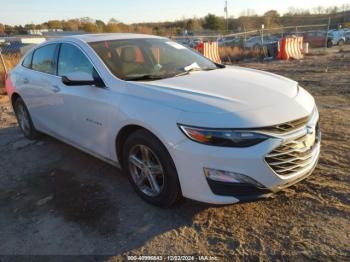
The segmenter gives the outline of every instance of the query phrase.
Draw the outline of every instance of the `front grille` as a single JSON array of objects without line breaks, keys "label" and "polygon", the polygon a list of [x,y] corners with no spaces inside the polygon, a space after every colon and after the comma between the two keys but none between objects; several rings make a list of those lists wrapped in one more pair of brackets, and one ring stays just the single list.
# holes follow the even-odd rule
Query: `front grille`
[{"label": "front grille", "polygon": [[319,125],[317,125],[315,130],[314,135],[307,134],[300,137],[292,141],[289,141],[281,145],[268,154],[265,158],[266,161],[273,170],[278,174],[283,176],[287,176],[298,172],[311,166],[313,163],[315,152],[315,147],[319,140],[320,133],[319,130]]},{"label": "front grille", "polygon": [[259,131],[267,132],[271,133],[280,134],[288,133],[292,131],[296,130],[306,125],[310,119],[310,115],[306,117],[302,118],[292,121],[287,122],[282,124],[272,126],[259,129]]}]

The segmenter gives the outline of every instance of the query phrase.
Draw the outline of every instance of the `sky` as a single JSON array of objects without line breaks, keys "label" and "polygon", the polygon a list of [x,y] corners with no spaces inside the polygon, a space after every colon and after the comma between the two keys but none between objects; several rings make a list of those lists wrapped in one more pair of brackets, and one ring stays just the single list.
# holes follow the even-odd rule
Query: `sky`
[{"label": "sky", "polygon": [[[60,0],[0,0],[0,23],[15,25],[33,23],[37,24],[50,20],[60,20],[73,18],[90,17],[94,19],[99,19],[108,22],[111,17],[115,18],[119,21],[126,23],[170,21],[183,18],[202,17],[209,13],[213,13],[217,15],[224,16],[224,0],[174,0],[170,1],[152,0]],[[262,0],[228,0],[228,6],[229,16],[233,16],[237,17],[243,11],[247,9],[253,9],[259,14],[263,14],[265,11],[273,9],[281,13],[287,12],[288,7],[303,8],[312,8],[321,5],[327,7],[331,5],[341,6],[344,4],[349,4],[350,0],[278,0],[272,0],[268,1]]]}]

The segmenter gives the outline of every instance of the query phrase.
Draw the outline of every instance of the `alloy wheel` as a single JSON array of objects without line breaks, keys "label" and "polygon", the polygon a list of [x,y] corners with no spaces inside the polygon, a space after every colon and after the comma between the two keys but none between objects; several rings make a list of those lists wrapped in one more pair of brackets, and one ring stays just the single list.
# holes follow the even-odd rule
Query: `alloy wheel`
[{"label": "alloy wheel", "polygon": [[30,125],[30,121],[29,116],[23,104],[19,104],[17,107],[16,113],[19,125],[23,132],[26,134],[30,133],[30,129],[31,129]]},{"label": "alloy wheel", "polygon": [[130,175],[131,173],[132,178],[139,190],[149,197],[155,197],[159,195],[162,191],[164,187],[164,171],[160,161],[153,151],[148,147],[144,145],[135,145],[130,151],[129,158],[128,156]]}]

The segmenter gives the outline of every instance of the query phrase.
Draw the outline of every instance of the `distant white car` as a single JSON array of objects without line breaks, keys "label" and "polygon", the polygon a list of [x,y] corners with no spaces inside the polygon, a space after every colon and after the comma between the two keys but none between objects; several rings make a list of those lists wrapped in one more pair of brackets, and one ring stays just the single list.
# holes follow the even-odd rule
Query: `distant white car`
[{"label": "distant white car", "polygon": [[46,133],[125,170],[136,192],[145,200],[158,206],[169,206],[182,196],[204,202],[219,204],[226,204],[268,196],[307,177],[315,167],[320,153],[320,135],[318,123],[319,116],[313,97],[296,82],[278,75],[246,68],[218,65],[181,45],[165,38],[146,35],[124,34],[102,34],[77,36],[49,41],[36,47],[28,53],[7,77],[6,88],[22,131],[27,138],[36,139],[39,132]]}]

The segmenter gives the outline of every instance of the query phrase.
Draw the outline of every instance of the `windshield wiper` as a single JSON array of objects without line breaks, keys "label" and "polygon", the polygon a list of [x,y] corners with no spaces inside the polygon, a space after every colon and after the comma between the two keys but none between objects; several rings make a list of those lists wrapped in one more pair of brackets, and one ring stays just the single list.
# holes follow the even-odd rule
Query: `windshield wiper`
[{"label": "windshield wiper", "polygon": [[164,76],[148,74],[143,74],[145,75],[141,75],[126,77],[125,80],[128,81],[134,81],[151,80],[157,80],[165,78]]},{"label": "windshield wiper", "polygon": [[192,68],[183,72],[181,72],[175,75],[175,77],[182,76],[190,74],[190,72],[197,71],[209,71],[217,69],[215,68],[199,68],[195,67],[197,68]]}]

